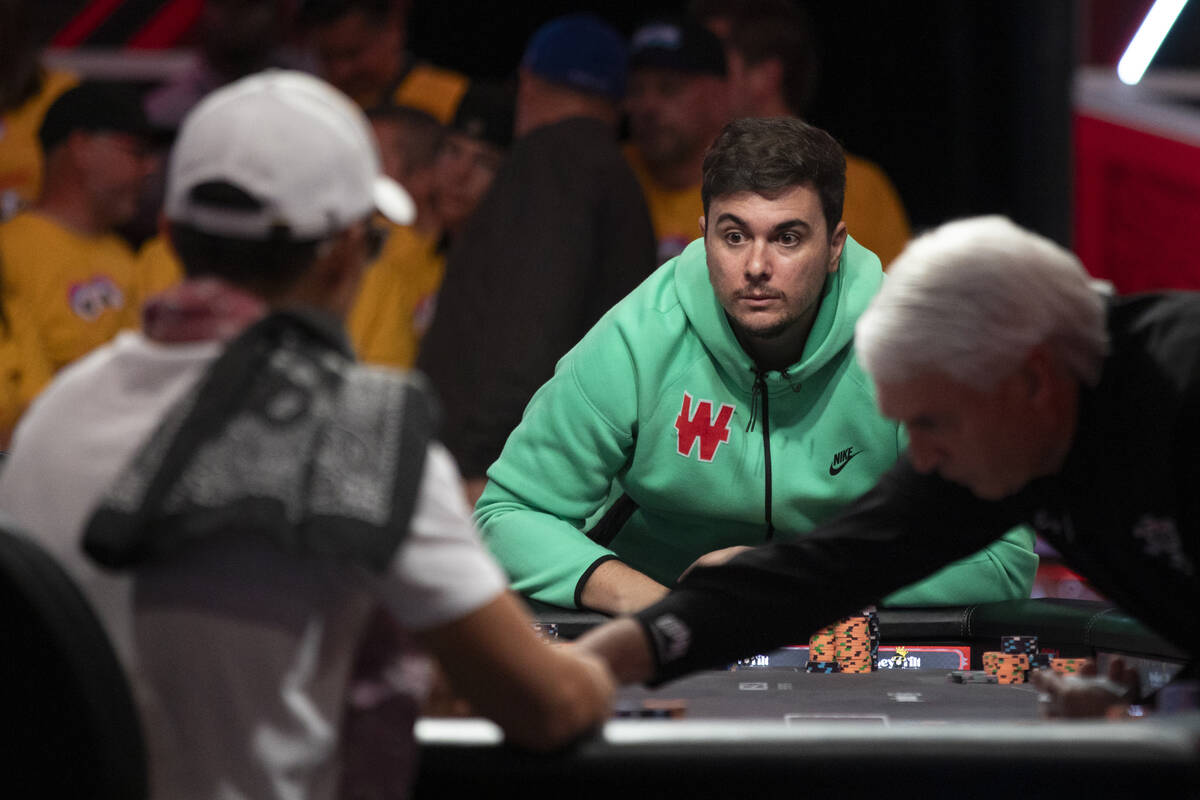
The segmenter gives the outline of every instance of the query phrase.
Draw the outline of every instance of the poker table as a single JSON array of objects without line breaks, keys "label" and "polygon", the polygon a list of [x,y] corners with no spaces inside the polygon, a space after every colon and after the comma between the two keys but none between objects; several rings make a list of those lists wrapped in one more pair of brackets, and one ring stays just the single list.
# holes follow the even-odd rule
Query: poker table
[{"label": "poker table", "polygon": [[[482,719],[420,719],[416,726],[421,762],[414,798],[476,797],[482,791],[510,790],[535,797],[549,792],[570,798],[803,796],[813,792],[858,796],[1013,797],[1200,797],[1200,711],[1182,711],[1116,721],[1051,721],[1040,718],[1038,694],[1029,684],[955,683],[948,678],[955,669],[980,670],[983,652],[998,649],[1002,635],[1038,636],[1040,648],[1064,657],[1092,657],[1101,665],[1117,654],[1136,665],[1148,690],[1165,684],[1182,666],[1185,655],[1114,607],[1101,602],[1042,599],[953,608],[879,610],[881,669],[864,675],[805,673],[803,645],[748,657],[725,668],[702,671],[654,689],[638,686],[622,688],[616,706],[624,710],[666,705],[676,708],[671,718],[614,717],[594,735],[555,755],[528,754],[506,746],[497,727]],[[534,610],[541,623],[569,640],[601,621],[604,617],[537,606]]]}]

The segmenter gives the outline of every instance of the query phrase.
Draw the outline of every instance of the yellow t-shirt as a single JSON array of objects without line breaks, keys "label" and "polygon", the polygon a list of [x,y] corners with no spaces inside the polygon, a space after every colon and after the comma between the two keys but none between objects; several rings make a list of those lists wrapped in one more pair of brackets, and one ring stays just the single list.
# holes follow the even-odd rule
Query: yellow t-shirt
[{"label": "yellow t-shirt", "polygon": [[68,230],[55,222],[34,212],[24,212],[0,226],[0,263],[4,278],[4,302],[7,309],[20,305],[30,317],[40,336],[52,368],[57,370],[112,338],[120,329],[137,327],[140,302],[134,254],[126,242],[115,234],[85,235]]},{"label": "yellow t-shirt", "polygon": [[41,90],[19,107],[0,115],[0,221],[12,216],[18,211],[36,201],[40,193],[43,168],[43,156],[38,138],[38,131],[48,108],[58,96],[77,83],[76,77],[67,73],[47,71],[44,75]]},{"label": "yellow t-shirt", "polygon": [[136,278],[138,282],[137,297],[142,302],[183,280],[183,268],[166,237],[160,234],[154,236],[143,243],[137,254],[136,261]]},{"label": "yellow t-shirt", "polygon": [[410,226],[393,226],[379,259],[366,269],[357,299],[347,321],[348,333],[359,358],[368,363],[407,368],[415,364],[419,341],[432,320],[433,308],[444,273],[444,256],[437,251],[437,241],[418,232]]},{"label": "yellow t-shirt", "polygon": [[410,71],[393,94],[393,103],[414,108],[427,112],[444,124],[451,123],[459,103],[468,86],[468,79],[459,73],[422,63],[417,63]]},{"label": "yellow t-shirt", "polygon": [[891,181],[877,165],[864,159],[846,154],[846,188],[843,216],[849,234],[858,242],[878,256],[884,268],[901,252],[911,235],[909,223],[901,200]]},{"label": "yellow t-shirt", "polygon": [[6,448],[13,430],[20,416],[37,394],[51,379],[53,371],[42,346],[38,332],[32,320],[21,305],[5,305],[4,314],[7,326],[0,326],[0,449]]},{"label": "yellow t-shirt", "polygon": [[679,254],[692,241],[700,236],[699,219],[703,214],[700,175],[694,185],[683,189],[670,189],[657,183],[652,176],[634,144],[628,142],[623,149],[625,156],[640,184],[649,210],[657,243],[657,259],[660,264]]}]

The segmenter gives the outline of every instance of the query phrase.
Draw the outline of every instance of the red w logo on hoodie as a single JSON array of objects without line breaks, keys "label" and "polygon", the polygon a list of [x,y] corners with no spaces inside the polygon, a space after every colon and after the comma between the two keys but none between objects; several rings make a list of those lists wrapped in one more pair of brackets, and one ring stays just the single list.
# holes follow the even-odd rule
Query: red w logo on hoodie
[{"label": "red w logo on hoodie", "polygon": [[704,462],[711,462],[720,444],[727,442],[729,438],[729,422],[736,407],[728,404],[722,404],[715,421],[712,417],[712,401],[700,400],[696,405],[696,412],[692,414],[692,396],[685,391],[680,413],[675,422],[678,438],[677,450],[680,455],[689,458],[699,439],[699,459]]}]

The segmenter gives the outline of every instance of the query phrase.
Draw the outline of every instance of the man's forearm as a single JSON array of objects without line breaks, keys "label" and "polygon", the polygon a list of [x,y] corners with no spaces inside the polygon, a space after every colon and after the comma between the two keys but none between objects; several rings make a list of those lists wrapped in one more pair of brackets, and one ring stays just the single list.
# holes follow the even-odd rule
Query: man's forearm
[{"label": "man's forearm", "polygon": [[668,589],[642,573],[617,560],[610,560],[602,563],[593,571],[585,584],[580,596],[581,605],[589,609],[613,615],[632,613],[655,603],[667,594]]}]

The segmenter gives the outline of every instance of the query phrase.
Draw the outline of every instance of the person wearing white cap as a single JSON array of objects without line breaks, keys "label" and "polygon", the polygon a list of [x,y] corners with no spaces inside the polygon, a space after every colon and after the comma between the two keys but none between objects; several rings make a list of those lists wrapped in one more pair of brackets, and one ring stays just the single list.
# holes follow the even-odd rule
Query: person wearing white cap
[{"label": "person wearing white cap", "polygon": [[[349,673],[370,613],[381,608],[435,654],[455,687],[476,712],[496,720],[515,744],[541,749],[562,745],[606,717],[613,678],[597,659],[542,645],[473,529],[452,459],[432,438],[432,404],[420,376],[355,364],[340,326],[377,237],[371,220],[377,212],[401,224],[412,216],[412,203],[399,185],[381,175],[378,153],[363,114],[343,94],[311,76],[275,70],[246,78],[209,95],[185,120],[169,167],[165,211],[167,229],[188,279],[148,303],[142,332],[127,332],[61,373],[22,420],[0,483],[0,505],[67,567],[96,607],[131,677],[148,744],[151,796],[177,798],[333,797],[346,759],[342,730]],[[429,668],[409,659],[399,669],[408,684],[428,683]],[[406,722],[386,734],[411,745],[411,726]]]}]

